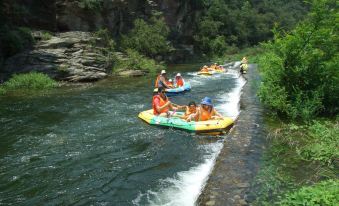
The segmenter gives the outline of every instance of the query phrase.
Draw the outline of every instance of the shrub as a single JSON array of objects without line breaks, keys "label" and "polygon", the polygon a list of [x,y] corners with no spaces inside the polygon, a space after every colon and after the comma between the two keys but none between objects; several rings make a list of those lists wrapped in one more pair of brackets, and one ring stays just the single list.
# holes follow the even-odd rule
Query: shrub
[{"label": "shrub", "polygon": [[141,19],[136,19],[134,22],[134,28],[129,32],[127,36],[123,36],[121,42],[121,47],[125,50],[129,49],[133,49],[149,57],[155,57],[158,55],[164,55],[168,53],[172,48],[168,43],[167,38],[169,33],[169,29],[164,22],[163,18],[158,18],[152,17],[149,23],[148,23]]},{"label": "shrub", "polygon": [[288,193],[284,199],[278,202],[278,205],[287,206],[293,205],[294,206],[306,206],[304,205],[311,206],[319,206],[317,205],[326,206],[330,206],[337,205],[339,201],[339,182],[336,180],[327,180],[329,181],[324,181],[316,184],[312,186],[306,186],[295,192],[289,193]]},{"label": "shrub", "polygon": [[78,0],[78,6],[81,8],[90,10],[94,11],[98,11],[102,9],[102,6],[103,0]]},{"label": "shrub", "polygon": [[12,29],[7,26],[2,26],[0,29],[0,42],[2,46],[2,50],[4,54],[5,59],[6,58],[15,54],[30,46],[34,43],[34,40],[30,29],[22,27],[18,28]]},{"label": "shrub", "polygon": [[114,68],[112,69],[116,70],[123,69],[127,69],[142,70],[153,73],[157,70],[162,69],[165,67],[160,64],[158,64],[153,60],[148,58],[140,54],[136,51],[129,49],[125,52],[127,52],[127,58],[125,59],[118,59]]},{"label": "shrub", "polygon": [[29,72],[31,73],[14,75],[11,79],[6,82],[5,82],[3,86],[6,91],[22,89],[31,89],[36,90],[45,89],[49,89],[57,86],[57,83],[47,75],[45,74],[34,72]]},{"label": "shrub", "polygon": [[338,64],[338,50],[339,40],[337,36],[337,29],[334,23],[339,9],[333,9],[335,4],[335,0],[322,0],[320,1],[313,1],[313,6],[312,11],[305,22],[301,23],[298,27],[289,34],[282,36],[279,32],[275,31],[275,36],[274,41],[265,45],[267,52],[260,60],[261,69],[263,76],[263,80],[259,95],[263,103],[272,109],[278,112],[294,119],[299,118],[303,120],[308,120],[320,113],[334,114],[338,112],[339,79]]}]

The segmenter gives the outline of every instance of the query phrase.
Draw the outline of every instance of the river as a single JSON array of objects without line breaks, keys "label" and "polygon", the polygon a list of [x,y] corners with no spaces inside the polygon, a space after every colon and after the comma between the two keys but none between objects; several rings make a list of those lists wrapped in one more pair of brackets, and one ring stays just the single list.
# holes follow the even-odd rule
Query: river
[{"label": "river", "polygon": [[[41,94],[7,96],[0,99],[0,204],[9,205],[176,205],[184,206],[194,205],[213,167],[215,160],[223,146],[224,136],[215,136],[199,135],[180,130],[162,128],[148,125],[137,117],[139,112],[151,108],[153,77],[143,77],[139,78],[113,78],[104,80],[87,87],[65,87]],[[174,76],[176,72],[181,72],[186,81],[191,82],[192,90],[182,95],[171,97],[171,101],[180,104],[187,104],[191,99],[199,103],[203,97],[208,96],[212,98],[217,110],[224,115],[235,119],[239,113],[239,104],[241,89],[245,82],[238,75],[237,71],[230,70],[225,74],[219,74],[209,77],[196,75],[197,65],[176,65],[169,68],[169,76]]]}]

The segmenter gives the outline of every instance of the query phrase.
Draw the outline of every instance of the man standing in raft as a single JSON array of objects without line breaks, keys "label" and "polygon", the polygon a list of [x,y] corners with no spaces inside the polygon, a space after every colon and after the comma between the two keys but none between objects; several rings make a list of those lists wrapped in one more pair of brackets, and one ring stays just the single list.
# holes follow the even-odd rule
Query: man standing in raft
[{"label": "man standing in raft", "polygon": [[183,78],[182,77],[180,73],[177,73],[176,78],[175,76],[176,83],[176,87],[180,87],[184,86],[184,82],[185,83]]},{"label": "man standing in raft", "polygon": [[173,88],[169,85],[168,84],[166,75],[166,71],[164,70],[162,70],[160,75],[158,75],[156,80],[155,83],[155,88],[161,87],[166,88]]},{"label": "man standing in raft", "polygon": [[176,110],[185,108],[185,106],[180,106],[170,102],[168,98],[165,93],[165,91],[163,87],[159,87],[158,89],[158,93],[157,94],[153,96],[152,104],[153,112],[154,115],[163,116],[167,116],[168,118],[171,114],[170,110],[172,110],[176,111]]}]

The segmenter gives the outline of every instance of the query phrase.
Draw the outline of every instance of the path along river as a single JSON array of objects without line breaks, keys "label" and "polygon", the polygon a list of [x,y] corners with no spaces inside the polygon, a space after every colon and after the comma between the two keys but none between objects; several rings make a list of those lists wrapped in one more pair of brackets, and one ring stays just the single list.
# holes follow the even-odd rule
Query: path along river
[{"label": "path along river", "polygon": [[[136,118],[139,112],[151,108],[153,77],[143,77],[141,78],[118,78],[105,80],[86,88],[76,89],[72,87],[61,88],[42,94],[20,95],[0,98],[0,205],[181,205],[194,205],[213,167],[215,160],[223,146],[225,136],[206,136],[189,133],[184,131],[151,126]],[[236,118],[239,113],[239,102],[241,89],[245,82],[242,78],[238,78],[238,71],[232,70],[225,74],[219,74],[209,77],[196,75],[197,65],[186,65],[169,68],[169,76],[174,76],[176,72],[181,72],[186,81],[191,83],[193,90],[182,95],[171,97],[172,101],[179,104],[187,104],[191,99],[199,103],[204,96],[211,97],[218,111],[224,115]]]}]

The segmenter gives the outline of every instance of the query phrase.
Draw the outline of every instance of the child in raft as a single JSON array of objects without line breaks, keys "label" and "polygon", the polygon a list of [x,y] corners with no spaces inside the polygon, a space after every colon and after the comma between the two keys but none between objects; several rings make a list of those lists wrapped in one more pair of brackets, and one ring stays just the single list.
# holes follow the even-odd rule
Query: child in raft
[{"label": "child in raft", "polygon": [[188,121],[188,122],[193,120],[198,121],[203,121],[219,119],[223,119],[222,115],[215,110],[213,106],[211,98],[207,97],[206,97],[202,100],[201,104],[194,114],[190,114],[188,118],[185,120]]}]

